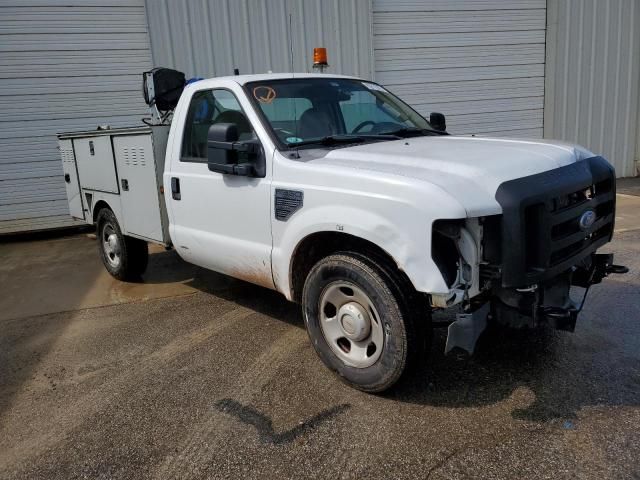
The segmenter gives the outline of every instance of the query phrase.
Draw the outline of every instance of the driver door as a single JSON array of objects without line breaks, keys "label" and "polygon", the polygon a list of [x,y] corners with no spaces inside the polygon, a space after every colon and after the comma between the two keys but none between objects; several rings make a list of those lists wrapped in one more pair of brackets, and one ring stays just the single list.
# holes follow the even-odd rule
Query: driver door
[{"label": "driver door", "polygon": [[225,174],[209,171],[207,163],[207,135],[210,126],[217,123],[236,123],[242,141],[255,138],[255,131],[232,90],[219,88],[194,92],[185,118],[180,158],[173,158],[170,179],[165,180],[165,188],[171,188],[171,193],[167,197],[170,203],[171,237],[179,254],[186,260],[197,265],[270,288],[274,286],[271,270],[271,253],[272,245],[270,215],[270,162],[267,162],[267,174],[265,178],[257,178]]}]

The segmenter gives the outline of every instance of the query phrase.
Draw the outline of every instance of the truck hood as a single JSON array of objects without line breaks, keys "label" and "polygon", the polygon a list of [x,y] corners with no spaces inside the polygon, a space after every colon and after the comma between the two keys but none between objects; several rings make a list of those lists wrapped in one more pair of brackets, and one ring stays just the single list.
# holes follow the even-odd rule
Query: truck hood
[{"label": "truck hood", "polygon": [[372,171],[414,179],[434,184],[454,197],[465,209],[470,217],[502,213],[501,209],[494,196],[500,184],[506,181],[535,174],[567,165],[595,155],[580,146],[560,142],[479,137],[440,136],[436,137],[418,137],[394,141],[379,142],[332,150],[320,161],[336,166]]}]

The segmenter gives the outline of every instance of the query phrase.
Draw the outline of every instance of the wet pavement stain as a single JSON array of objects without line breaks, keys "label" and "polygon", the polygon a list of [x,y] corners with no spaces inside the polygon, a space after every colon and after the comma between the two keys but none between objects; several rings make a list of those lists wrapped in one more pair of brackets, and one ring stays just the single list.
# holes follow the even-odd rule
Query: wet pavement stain
[{"label": "wet pavement stain", "polygon": [[275,432],[272,419],[250,406],[246,406],[232,399],[222,399],[214,404],[215,408],[224,413],[230,414],[243,423],[254,426],[262,443],[278,445],[290,443],[297,438],[314,429],[320,425],[333,419],[352,407],[348,404],[344,404],[332,407],[321,412],[291,429],[280,433]]}]

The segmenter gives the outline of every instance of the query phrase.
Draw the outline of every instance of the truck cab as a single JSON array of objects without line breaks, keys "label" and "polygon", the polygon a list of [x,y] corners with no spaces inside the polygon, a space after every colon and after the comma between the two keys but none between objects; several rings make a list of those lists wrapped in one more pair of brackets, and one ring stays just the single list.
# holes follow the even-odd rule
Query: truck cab
[{"label": "truck cab", "polygon": [[[615,174],[608,161],[581,147],[560,142],[449,136],[444,116],[436,112],[427,120],[381,85],[362,79],[333,75],[273,74],[225,77],[198,81],[185,87],[172,111],[164,158],[151,160],[156,169],[161,237],[149,238],[128,235],[127,207],[105,205],[89,217],[96,220],[103,261],[113,275],[124,279],[144,273],[146,240],[172,246],[185,261],[269,288],[300,304],[311,342],[324,363],[354,387],[375,393],[391,387],[423,350],[432,325],[431,313],[437,309],[457,308],[457,319],[449,325],[447,349],[462,348],[471,352],[488,320],[519,328],[552,327],[572,331],[584,301],[572,298],[572,286],[584,291],[610,273],[623,273],[624,267],[614,266],[612,256],[595,253],[612,238],[615,207]],[[116,266],[108,261],[115,250],[120,263]],[[145,219],[143,210],[134,215]]]}]

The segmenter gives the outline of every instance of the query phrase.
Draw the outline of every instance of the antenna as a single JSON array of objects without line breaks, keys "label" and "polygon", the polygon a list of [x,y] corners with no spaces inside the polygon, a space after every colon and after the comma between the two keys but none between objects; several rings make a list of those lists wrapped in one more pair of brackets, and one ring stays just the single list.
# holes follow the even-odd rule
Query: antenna
[{"label": "antenna", "polygon": [[[292,15],[290,12],[289,17],[289,35],[290,57],[290,62],[292,78],[295,78],[294,67],[293,41],[292,20]],[[293,103],[294,119],[295,124],[294,127],[294,135],[297,140],[298,138],[298,125],[297,110],[296,99],[292,98]],[[296,158],[300,158],[299,149],[296,147],[294,154]]]},{"label": "antenna", "polygon": [[234,68],[234,75],[238,76],[240,73],[239,74],[239,70],[238,68]]},{"label": "antenna", "polygon": [[293,42],[292,21],[292,15],[290,12],[289,17],[289,36],[290,58],[290,64],[291,72],[293,75],[294,71],[294,61],[293,46]]}]

